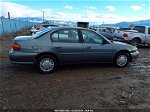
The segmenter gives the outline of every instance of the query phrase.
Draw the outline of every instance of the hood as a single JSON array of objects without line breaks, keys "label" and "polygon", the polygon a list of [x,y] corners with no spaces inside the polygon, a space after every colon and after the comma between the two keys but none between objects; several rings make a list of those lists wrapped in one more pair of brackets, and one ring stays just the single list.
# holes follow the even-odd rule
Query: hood
[{"label": "hood", "polygon": [[29,40],[33,39],[32,36],[18,36],[13,39],[15,40]]},{"label": "hood", "polygon": [[132,45],[125,43],[117,41],[111,41],[115,44],[120,45],[127,45],[132,46]]},{"label": "hood", "polygon": [[126,49],[130,51],[134,51],[132,50],[136,51],[137,49],[138,48],[134,46],[126,43],[115,41],[112,42],[115,48],[122,49]]}]

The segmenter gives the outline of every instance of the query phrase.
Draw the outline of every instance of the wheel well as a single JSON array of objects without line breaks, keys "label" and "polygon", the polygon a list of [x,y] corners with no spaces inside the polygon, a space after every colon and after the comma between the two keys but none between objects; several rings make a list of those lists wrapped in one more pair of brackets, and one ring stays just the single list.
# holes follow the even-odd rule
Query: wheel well
[{"label": "wheel well", "polygon": [[136,37],[131,40],[131,41],[135,39],[139,40],[140,44],[141,42],[141,38],[140,37]]},{"label": "wheel well", "polygon": [[131,55],[129,51],[127,50],[122,50],[118,52],[117,52],[115,56],[114,57],[114,62],[115,60],[115,59],[118,54],[123,52],[128,54],[129,56],[129,61],[132,61]]},{"label": "wheel well", "polygon": [[44,55],[50,55],[54,57],[57,61],[58,65],[59,64],[59,60],[57,56],[58,55],[56,55],[53,53],[48,52],[44,52],[39,54],[35,57],[35,63],[36,61],[36,60],[40,57]]}]

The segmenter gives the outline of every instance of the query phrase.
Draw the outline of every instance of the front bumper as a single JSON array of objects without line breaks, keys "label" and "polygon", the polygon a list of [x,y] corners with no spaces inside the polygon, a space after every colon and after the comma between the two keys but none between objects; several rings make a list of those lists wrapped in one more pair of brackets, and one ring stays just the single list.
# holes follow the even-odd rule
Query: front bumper
[{"label": "front bumper", "polygon": [[36,53],[26,53],[18,51],[10,50],[9,53],[9,57],[10,61],[14,64],[34,64],[34,60],[36,55],[38,54]]},{"label": "front bumper", "polygon": [[139,51],[134,51],[136,52],[129,53],[131,54],[131,59],[132,57],[131,61],[135,61],[139,56]]}]

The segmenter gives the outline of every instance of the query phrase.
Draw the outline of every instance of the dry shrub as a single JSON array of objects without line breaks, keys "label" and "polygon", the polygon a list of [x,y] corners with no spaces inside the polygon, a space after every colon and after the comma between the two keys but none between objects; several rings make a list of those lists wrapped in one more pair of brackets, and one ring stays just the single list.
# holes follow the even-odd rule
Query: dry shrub
[{"label": "dry shrub", "polygon": [[29,34],[30,28],[27,29],[23,29],[19,31],[11,33],[3,33],[0,37],[0,41],[5,40],[12,39],[17,36],[29,35],[30,33]]}]

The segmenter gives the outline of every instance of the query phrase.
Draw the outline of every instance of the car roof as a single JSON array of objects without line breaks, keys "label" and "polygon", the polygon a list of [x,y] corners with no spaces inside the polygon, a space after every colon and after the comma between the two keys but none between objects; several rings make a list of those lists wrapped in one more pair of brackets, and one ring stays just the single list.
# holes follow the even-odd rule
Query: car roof
[{"label": "car roof", "polygon": [[90,29],[78,27],[50,27],[52,28],[48,28],[46,29],[53,30],[66,29],[83,29],[90,30]]}]

